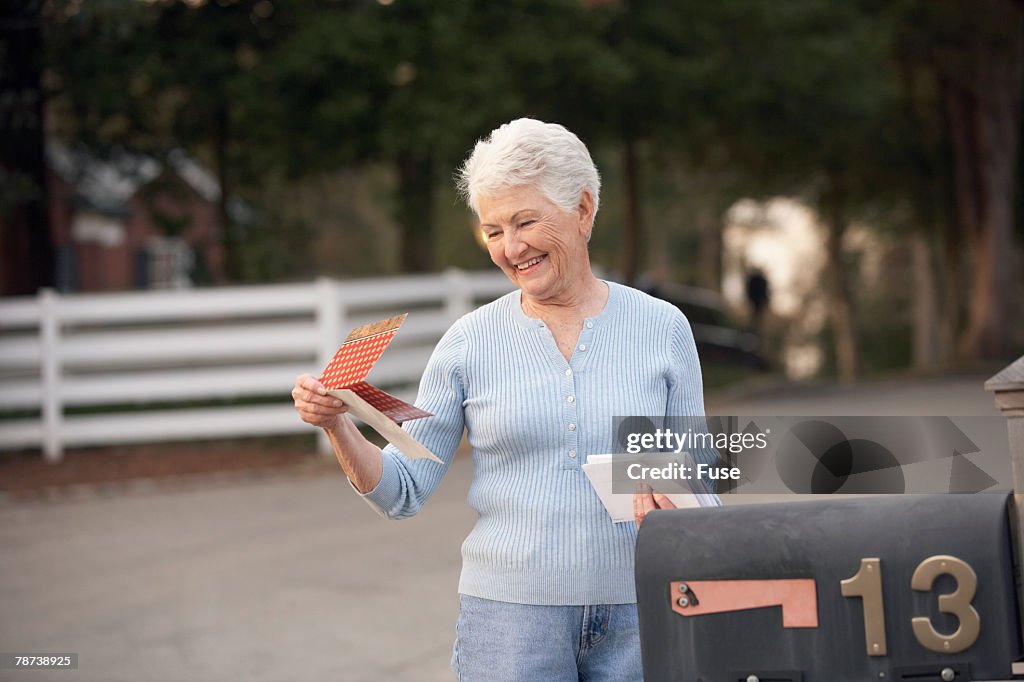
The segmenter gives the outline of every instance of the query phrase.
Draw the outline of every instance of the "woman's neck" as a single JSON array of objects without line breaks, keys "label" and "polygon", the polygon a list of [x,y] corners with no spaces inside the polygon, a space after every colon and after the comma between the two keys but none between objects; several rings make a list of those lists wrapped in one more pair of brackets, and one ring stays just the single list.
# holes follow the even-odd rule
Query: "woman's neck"
[{"label": "woman's neck", "polygon": [[603,310],[608,300],[608,287],[606,283],[596,278],[591,272],[586,279],[560,295],[549,299],[538,300],[523,294],[521,304],[524,312],[527,316],[547,320],[569,320],[595,316]]}]

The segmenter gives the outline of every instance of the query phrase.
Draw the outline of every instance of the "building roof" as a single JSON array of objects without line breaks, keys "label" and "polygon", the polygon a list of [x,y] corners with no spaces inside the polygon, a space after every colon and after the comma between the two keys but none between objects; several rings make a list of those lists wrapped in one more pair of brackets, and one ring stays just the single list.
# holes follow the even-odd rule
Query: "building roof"
[{"label": "building roof", "polygon": [[[130,213],[130,200],[139,190],[153,182],[166,171],[171,172],[206,201],[212,203],[220,200],[221,186],[214,173],[179,147],[170,150],[160,159],[150,155],[115,148],[106,159],[82,146],[71,146],[51,139],[47,144],[46,154],[51,169],[74,188],[75,201],[80,205],[108,215],[123,216]],[[229,216],[238,223],[251,223],[255,218],[253,208],[237,197],[229,197],[227,208]]]}]

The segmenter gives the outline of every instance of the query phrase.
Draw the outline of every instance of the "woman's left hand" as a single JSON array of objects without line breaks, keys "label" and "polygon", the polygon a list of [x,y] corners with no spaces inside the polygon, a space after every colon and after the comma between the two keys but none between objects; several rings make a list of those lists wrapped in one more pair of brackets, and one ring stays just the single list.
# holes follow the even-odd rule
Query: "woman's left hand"
[{"label": "woman's left hand", "polygon": [[676,507],[665,494],[655,492],[647,484],[642,484],[640,491],[634,493],[633,503],[635,519],[639,527],[647,513],[656,509],[674,509]]}]

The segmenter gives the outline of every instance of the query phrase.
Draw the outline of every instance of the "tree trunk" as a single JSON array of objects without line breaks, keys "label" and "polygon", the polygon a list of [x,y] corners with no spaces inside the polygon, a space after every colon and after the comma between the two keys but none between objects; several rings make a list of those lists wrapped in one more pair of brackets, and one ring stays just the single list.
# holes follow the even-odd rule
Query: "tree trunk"
[{"label": "tree trunk", "polygon": [[913,330],[913,366],[918,371],[934,371],[939,365],[940,359],[938,319],[938,300],[935,273],[932,261],[932,253],[929,240],[925,234],[916,232],[909,237],[913,275],[913,299],[912,308]]},{"label": "tree trunk", "polygon": [[832,172],[829,176],[829,181],[826,198],[826,207],[829,235],[827,247],[831,314],[836,362],[839,381],[844,384],[855,382],[857,375],[857,347],[853,317],[853,306],[842,256],[842,238],[846,228],[845,207],[845,188],[839,172]]},{"label": "tree trunk", "polygon": [[40,3],[32,0],[11,0],[0,5],[0,62],[8,65],[0,70],[0,104],[0,131],[0,295],[34,295],[40,287],[54,286],[55,256],[48,213],[47,169],[44,150],[43,93],[41,86],[41,70],[43,46],[40,22]]},{"label": "tree trunk", "polygon": [[[934,135],[925,135],[921,137],[922,148],[914,155],[917,161],[911,182],[913,201],[919,230],[910,234],[909,242],[913,272],[912,312],[913,328],[913,366],[920,371],[931,371],[951,364],[960,308],[959,257],[951,216],[955,209],[952,177],[941,138]],[[926,130],[935,114],[935,103],[931,96],[920,92],[917,73],[934,74],[934,65],[929,62],[922,63],[904,53],[898,61],[903,93],[903,109],[908,121],[922,130]],[[950,128],[940,106],[939,115],[944,130]]]},{"label": "tree trunk", "polygon": [[1016,176],[1024,84],[1024,5],[1014,0],[984,0],[977,9],[988,21],[970,37],[968,61],[974,68],[974,78],[969,81],[946,81],[945,98],[951,124],[959,215],[971,246],[970,301],[967,325],[959,341],[959,354],[966,359],[997,358],[1009,354],[1009,304]]},{"label": "tree trunk", "polygon": [[623,252],[622,269],[622,276],[625,283],[630,284],[635,283],[640,267],[639,258],[643,233],[643,229],[639,201],[639,174],[636,145],[636,140],[627,137],[623,149],[623,169],[626,188],[626,210],[622,248]]},{"label": "tree trunk", "polygon": [[948,367],[954,363],[957,334],[960,325],[963,291],[962,280],[963,262],[961,242],[957,239],[954,231],[950,228],[942,239],[942,257],[944,274],[942,278],[943,286],[943,295],[942,318],[940,326],[940,344],[943,365]]},{"label": "tree trunk", "polygon": [[[956,355],[957,334],[961,324],[964,294],[963,274],[964,270],[964,235],[958,224],[955,171],[949,163],[942,163],[942,169],[930,194],[924,197],[925,205],[931,208],[927,223],[938,226],[938,261],[941,265],[939,281],[942,298],[939,328],[939,346],[942,366],[947,368],[953,365]],[[940,107],[943,130],[951,129],[947,107]],[[946,159],[946,153],[942,153],[941,158]]]},{"label": "tree trunk", "polygon": [[698,262],[700,286],[721,293],[722,285],[722,213],[718,210],[718,203],[708,201],[701,203],[696,212],[699,233],[700,237]]},{"label": "tree trunk", "polygon": [[397,160],[399,178],[398,219],[401,236],[400,266],[403,272],[427,272],[434,268],[434,167],[432,155],[428,152],[402,152]]}]

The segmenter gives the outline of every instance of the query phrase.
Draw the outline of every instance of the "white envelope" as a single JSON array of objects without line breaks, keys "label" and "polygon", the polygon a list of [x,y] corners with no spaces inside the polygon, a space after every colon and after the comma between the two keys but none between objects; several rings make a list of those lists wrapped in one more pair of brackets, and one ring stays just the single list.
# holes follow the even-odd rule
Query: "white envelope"
[{"label": "white envelope", "polygon": [[[614,523],[634,521],[633,493],[612,493],[613,481],[612,454],[597,454],[588,456],[587,461],[582,468]],[[698,494],[692,493],[670,493],[666,496],[678,508],[694,508],[704,506],[719,506],[715,495]],[[641,483],[637,481],[637,492]],[[650,455],[655,458],[660,455]]]}]

